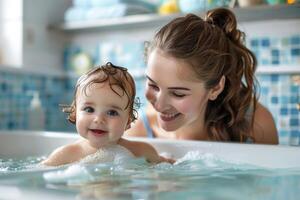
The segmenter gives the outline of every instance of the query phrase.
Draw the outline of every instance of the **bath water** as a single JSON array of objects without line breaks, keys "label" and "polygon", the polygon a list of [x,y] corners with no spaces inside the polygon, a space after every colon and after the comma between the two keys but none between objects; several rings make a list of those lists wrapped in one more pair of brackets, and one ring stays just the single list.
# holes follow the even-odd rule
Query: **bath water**
[{"label": "bath water", "polygon": [[55,168],[47,168],[36,165],[45,157],[32,157],[20,160],[14,159],[1,159],[0,166],[0,188],[17,188],[22,192],[26,191],[37,195],[56,195],[55,197],[62,199],[167,199],[175,200],[180,199],[220,199],[237,200],[244,199],[267,200],[282,199],[289,200],[298,199],[300,194],[300,168],[282,169],[274,169],[264,168],[243,163],[238,163],[222,159],[212,154],[202,154],[198,152],[189,152],[187,155],[180,159],[173,165],[166,163],[162,163],[155,165],[150,165],[142,159],[135,159],[127,160],[126,163],[104,163],[89,165],[72,165]]}]

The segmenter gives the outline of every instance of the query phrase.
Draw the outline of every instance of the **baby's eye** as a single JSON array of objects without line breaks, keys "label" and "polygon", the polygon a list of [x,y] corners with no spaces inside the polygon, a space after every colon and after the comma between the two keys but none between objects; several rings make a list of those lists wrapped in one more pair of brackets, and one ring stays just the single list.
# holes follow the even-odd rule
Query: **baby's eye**
[{"label": "baby's eye", "polygon": [[109,110],[108,112],[107,110],[107,115],[112,116],[117,116],[120,114],[115,110]]},{"label": "baby's eye", "polygon": [[94,108],[87,106],[89,107],[84,107],[83,109],[85,112],[92,113],[94,112]]}]

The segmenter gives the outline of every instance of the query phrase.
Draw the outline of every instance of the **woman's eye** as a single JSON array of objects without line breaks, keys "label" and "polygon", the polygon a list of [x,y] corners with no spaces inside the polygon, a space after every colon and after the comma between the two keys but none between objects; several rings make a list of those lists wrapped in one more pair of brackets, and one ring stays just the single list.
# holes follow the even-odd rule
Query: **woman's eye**
[{"label": "woman's eye", "polygon": [[173,93],[172,92],[173,96],[180,98],[187,96],[184,94],[182,94],[174,92]]},{"label": "woman's eye", "polygon": [[117,111],[113,110],[109,110],[108,112],[107,110],[107,115],[112,116],[118,116],[119,114]]},{"label": "woman's eye", "polygon": [[89,113],[93,113],[94,112],[94,108],[90,107],[87,107],[83,108],[84,111]]},{"label": "woman's eye", "polygon": [[148,84],[149,87],[157,91],[160,89],[155,85],[151,84],[150,84]]}]

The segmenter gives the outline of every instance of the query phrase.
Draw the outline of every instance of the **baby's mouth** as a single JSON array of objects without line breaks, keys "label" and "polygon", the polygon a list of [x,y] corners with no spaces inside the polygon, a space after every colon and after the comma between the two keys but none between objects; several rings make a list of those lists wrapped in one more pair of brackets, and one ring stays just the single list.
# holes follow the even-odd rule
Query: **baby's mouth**
[{"label": "baby's mouth", "polygon": [[90,129],[91,132],[96,135],[102,135],[108,132],[100,129]]}]

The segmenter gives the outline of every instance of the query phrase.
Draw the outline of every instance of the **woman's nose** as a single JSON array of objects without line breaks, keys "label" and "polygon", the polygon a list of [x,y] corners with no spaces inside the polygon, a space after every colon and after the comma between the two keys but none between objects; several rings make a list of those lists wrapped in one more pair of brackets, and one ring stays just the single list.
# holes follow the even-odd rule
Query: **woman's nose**
[{"label": "woman's nose", "polygon": [[166,108],[168,104],[168,100],[166,96],[162,93],[158,93],[156,96],[156,97],[153,103],[154,107],[157,111],[163,111],[165,108],[166,110]]}]

